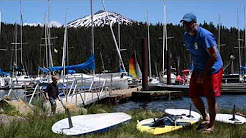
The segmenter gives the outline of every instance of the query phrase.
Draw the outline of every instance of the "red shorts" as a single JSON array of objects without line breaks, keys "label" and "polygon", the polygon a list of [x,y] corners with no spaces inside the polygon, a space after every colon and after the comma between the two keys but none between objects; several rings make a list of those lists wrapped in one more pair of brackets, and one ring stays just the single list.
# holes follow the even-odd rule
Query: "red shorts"
[{"label": "red shorts", "polygon": [[222,79],[223,67],[222,67],[219,72],[216,73],[211,75],[206,78],[203,84],[197,84],[197,79],[199,75],[199,73],[197,72],[193,72],[191,78],[189,88],[189,97],[192,98],[196,98],[202,96],[208,97],[213,97],[220,96],[221,92],[221,85]]}]

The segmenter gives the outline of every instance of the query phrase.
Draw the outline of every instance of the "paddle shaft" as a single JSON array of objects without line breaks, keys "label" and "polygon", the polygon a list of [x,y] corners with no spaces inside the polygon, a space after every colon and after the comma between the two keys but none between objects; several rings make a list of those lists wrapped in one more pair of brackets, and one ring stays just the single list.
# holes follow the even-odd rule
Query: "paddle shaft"
[{"label": "paddle shaft", "polygon": [[69,128],[72,128],[73,126],[71,118],[71,115],[69,109],[65,107],[63,103],[61,98],[59,97],[60,100],[59,100],[66,111],[67,113],[68,118]]}]

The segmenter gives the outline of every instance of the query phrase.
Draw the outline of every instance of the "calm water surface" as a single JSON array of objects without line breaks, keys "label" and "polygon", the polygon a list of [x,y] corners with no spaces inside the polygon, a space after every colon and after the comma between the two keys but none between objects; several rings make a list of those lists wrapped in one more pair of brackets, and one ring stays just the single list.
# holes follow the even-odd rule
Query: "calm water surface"
[{"label": "calm water surface", "polygon": [[[189,109],[192,102],[189,97],[184,97],[180,99],[170,100],[163,100],[147,102],[139,102],[129,101],[125,103],[121,104],[116,107],[115,108],[116,111],[122,112],[135,109],[139,109],[155,111],[163,111],[167,108],[184,108]],[[231,110],[235,104],[237,109],[242,110],[246,110],[246,95],[223,95],[219,97],[218,96],[217,101],[219,109],[227,109]],[[205,104],[207,110],[207,105],[206,98],[202,97],[204,98],[202,98]],[[196,110],[194,106],[192,104],[192,110]]]},{"label": "calm water surface", "polygon": [[[182,98],[173,100],[162,100],[147,102],[141,102],[129,101],[125,103],[117,105],[115,108],[115,110],[119,112],[123,111],[122,112],[135,109],[140,109],[156,111],[163,111],[167,108],[184,108],[188,109],[190,108],[190,104],[192,104],[192,103],[190,99],[191,98],[185,97]],[[219,97],[218,96],[217,101],[219,109],[227,109],[231,110],[235,104],[237,109],[244,110],[246,111],[246,95],[223,95]],[[24,90],[18,89],[19,90],[14,90],[14,91],[19,98],[23,99],[24,97]],[[4,90],[0,90],[0,97],[1,97],[6,94],[8,94],[8,91]],[[202,97],[204,98],[202,98],[205,104],[206,109],[207,109],[207,105],[206,98]],[[192,109],[195,110],[196,110],[194,106],[192,105]]]},{"label": "calm water surface", "polygon": [[[17,97],[22,99],[23,97],[24,99],[24,91],[26,90],[22,89],[16,89],[12,91],[16,94]],[[3,96],[8,94],[9,90],[0,90],[0,98],[3,97]]]}]

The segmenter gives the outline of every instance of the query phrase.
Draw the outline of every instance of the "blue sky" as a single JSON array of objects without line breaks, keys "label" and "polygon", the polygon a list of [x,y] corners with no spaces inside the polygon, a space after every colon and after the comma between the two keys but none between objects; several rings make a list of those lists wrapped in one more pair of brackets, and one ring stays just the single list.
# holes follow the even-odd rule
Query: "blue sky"
[{"label": "blue sky", "polygon": [[[137,21],[141,21],[145,22],[147,19],[147,10],[149,13],[149,19],[150,23],[154,24],[159,22],[163,23],[164,17],[163,9],[165,1],[167,8],[167,23],[178,24],[180,20],[184,14],[190,12],[194,13],[197,17],[198,23],[209,22],[218,23],[220,13],[220,19],[222,24],[227,27],[237,27],[237,9],[239,12],[240,28],[244,28],[244,6],[246,6],[246,1],[234,0],[219,0],[215,1],[201,0],[196,1],[194,0],[165,0],[167,1],[159,0],[104,0],[105,5],[108,11],[113,11],[121,14],[129,18]],[[68,21],[72,21],[78,18],[84,17],[86,15],[90,15],[90,0],[50,0],[50,21],[55,21],[61,24],[65,24],[65,18],[66,8],[68,11]],[[44,23],[44,14],[47,8],[47,0],[22,0],[22,12],[24,23]],[[19,22],[19,0],[0,0],[0,10],[2,14],[2,22],[9,23]],[[104,9],[102,5],[101,0],[93,0],[93,12]]]}]

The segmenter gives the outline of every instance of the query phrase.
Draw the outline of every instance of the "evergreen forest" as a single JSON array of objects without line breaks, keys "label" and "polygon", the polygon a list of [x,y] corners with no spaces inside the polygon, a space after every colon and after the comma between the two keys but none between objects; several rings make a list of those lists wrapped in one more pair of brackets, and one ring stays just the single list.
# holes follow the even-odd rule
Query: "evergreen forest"
[{"label": "evergreen forest", "polygon": [[[45,48],[43,45],[45,40],[43,39],[45,30],[43,26],[23,26],[23,38],[22,42],[28,44],[23,44],[23,64],[20,65],[20,51],[19,49],[16,56],[15,45],[10,43],[15,43],[16,33],[16,28],[14,24],[1,23],[0,46],[0,68],[5,71],[11,72],[14,62],[17,56],[17,65],[18,66],[23,66],[28,73],[35,76],[38,72],[38,67],[45,67]],[[105,26],[103,27],[95,27],[94,30],[95,57],[96,67],[96,73],[102,73],[102,64],[104,64],[104,68],[109,72],[119,72],[119,59],[111,32],[109,26]],[[142,22],[138,23],[135,23],[131,25],[120,25],[120,43],[121,49],[128,49],[120,52],[122,56],[127,72],[129,67],[129,60],[133,52],[136,51],[138,63],[142,66],[142,46],[143,48],[142,40],[147,37],[147,24]],[[67,60],[69,65],[79,64],[84,62],[91,56],[91,28],[79,27],[81,28],[68,28],[68,45],[69,47]],[[184,31],[182,25],[167,24],[168,37],[173,37],[172,39],[168,39],[168,48],[170,60],[170,65],[174,68],[178,67],[177,65],[179,62],[179,75],[181,70],[189,68],[191,61],[190,56],[186,48],[184,47],[182,38]],[[234,72],[237,72],[239,68],[239,62],[238,44],[238,29],[233,27],[229,28],[222,26],[221,29],[221,44],[226,44],[220,50],[223,61],[225,63],[229,60],[230,55],[234,55],[236,58],[233,63]],[[150,41],[152,74],[162,71],[162,53],[163,45],[162,47],[163,25],[160,23],[150,25]],[[51,37],[58,37],[51,40],[52,46],[52,53],[54,66],[61,66],[62,62],[62,52],[64,32],[64,27],[58,28],[52,27],[50,30]],[[211,31],[215,36],[218,43],[218,26],[211,23],[205,22],[199,25]],[[244,65],[246,57],[244,47],[241,51],[242,65]],[[116,23],[113,28],[117,40],[118,42],[118,26]],[[20,42],[20,26],[17,26],[17,42]],[[230,65],[225,71],[225,73],[231,73],[232,68]],[[240,30],[241,38],[244,37],[244,31]],[[242,48],[245,40],[240,41]],[[20,45],[16,46],[20,49]]]}]

